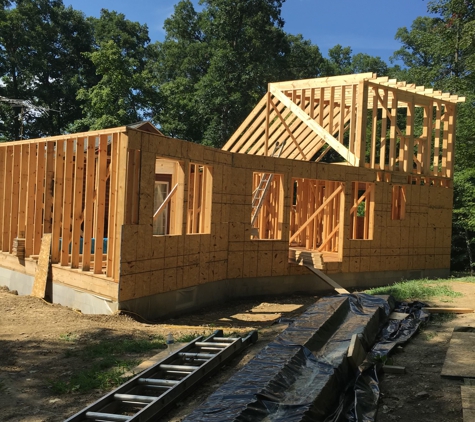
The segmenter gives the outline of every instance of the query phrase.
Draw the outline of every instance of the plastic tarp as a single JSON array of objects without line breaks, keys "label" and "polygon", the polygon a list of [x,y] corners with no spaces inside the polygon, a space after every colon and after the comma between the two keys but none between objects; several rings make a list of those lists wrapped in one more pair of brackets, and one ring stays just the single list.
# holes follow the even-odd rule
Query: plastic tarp
[{"label": "plastic tarp", "polygon": [[427,305],[420,302],[408,303],[403,302],[396,304],[395,312],[406,313],[407,317],[402,320],[394,319],[389,319],[382,328],[375,343],[368,354],[367,358],[360,366],[356,375],[343,392],[336,410],[325,422],[375,422],[380,391],[377,373],[388,355],[395,347],[408,341],[417,331],[422,323],[426,322],[430,316],[422,308]]},{"label": "plastic tarp", "polygon": [[322,299],[310,307],[273,341],[263,349],[242,369],[210,396],[207,401],[188,416],[184,421],[191,422],[236,421],[284,421],[288,422],[309,421],[323,421],[338,405],[338,393],[347,387],[351,372],[348,365],[347,352],[353,334],[359,334],[367,344],[373,344],[382,322],[388,318],[391,308],[386,299],[362,294],[342,295]]}]

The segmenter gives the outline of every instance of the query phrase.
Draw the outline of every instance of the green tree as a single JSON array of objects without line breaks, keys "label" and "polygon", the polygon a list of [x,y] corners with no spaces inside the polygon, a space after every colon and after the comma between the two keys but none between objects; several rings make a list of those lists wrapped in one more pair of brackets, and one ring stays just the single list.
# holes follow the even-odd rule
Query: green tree
[{"label": "green tree", "polygon": [[379,56],[371,56],[365,53],[358,53],[353,56],[351,46],[343,47],[339,44],[329,49],[324,70],[325,75],[329,76],[359,73],[372,72],[381,75],[387,75],[389,70],[388,66]]},{"label": "green tree", "polygon": [[395,36],[402,44],[401,48],[394,53],[393,59],[401,60],[405,66],[396,73],[398,78],[437,89],[466,96],[466,102],[457,106],[457,136],[455,160],[454,189],[453,237],[452,265],[459,270],[462,266],[473,269],[473,250],[475,234],[471,209],[475,198],[473,165],[475,158],[475,126],[473,120],[475,109],[475,81],[474,77],[475,53],[474,35],[475,31],[475,11],[473,2],[462,0],[437,0],[429,3],[428,10],[436,16],[416,18],[410,29],[400,28]]},{"label": "green tree", "polygon": [[83,54],[95,65],[96,73],[100,79],[95,85],[78,89],[77,99],[81,101],[84,117],[76,121],[69,127],[70,131],[92,130],[113,127],[132,123],[151,117],[151,106],[159,101],[157,89],[154,87],[152,79],[151,62],[157,58],[157,47],[150,43],[147,26],[127,20],[124,15],[103,9],[99,19],[90,18],[94,31],[94,51]]},{"label": "green tree", "polygon": [[0,137],[11,140],[19,138],[22,125],[24,130],[24,137],[34,137],[57,134],[63,132],[69,123],[81,116],[81,110],[75,93],[81,86],[86,86],[94,80],[92,63],[81,54],[90,50],[92,42],[92,29],[82,13],[65,7],[61,0],[17,0],[0,2],[0,96],[31,101],[33,104],[54,110],[47,114],[39,115],[25,110],[22,118],[20,108],[14,108],[3,103],[0,109]]},{"label": "green tree", "polygon": [[305,77],[314,77],[320,74],[323,60],[318,48],[298,35],[293,37],[284,32],[281,11],[283,1],[271,0],[234,1],[222,0],[202,0],[203,9],[198,13],[189,0],[182,0],[175,7],[175,13],[165,21],[166,38],[160,45],[160,54],[156,69],[157,81],[163,101],[156,113],[156,118],[164,132],[170,135],[219,147],[223,145],[266,91],[268,82]]}]

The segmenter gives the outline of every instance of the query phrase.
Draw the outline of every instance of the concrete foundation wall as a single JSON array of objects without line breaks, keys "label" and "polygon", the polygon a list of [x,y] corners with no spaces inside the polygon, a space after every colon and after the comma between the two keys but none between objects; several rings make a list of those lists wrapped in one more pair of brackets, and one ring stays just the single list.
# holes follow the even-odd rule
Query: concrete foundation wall
[{"label": "concrete foundation wall", "polygon": [[[332,295],[336,293],[331,287],[312,274],[307,275],[235,279],[230,279],[213,282],[178,290],[120,302],[119,309],[133,312],[147,318],[154,318],[164,316],[172,316],[202,308],[206,306],[238,298],[272,296],[303,293],[303,294]],[[406,279],[428,278],[447,278],[450,274],[449,269],[421,270],[399,271],[331,274],[332,278],[344,287],[356,289],[370,287],[382,286]]]},{"label": "concrete foundation wall", "polygon": [[[111,314],[118,310],[118,303],[110,299],[72,288],[63,284],[48,282],[46,295],[51,299],[53,303],[56,303],[79,310],[83,313],[88,314]],[[0,268],[0,286],[5,286],[12,290],[16,290],[19,295],[30,295],[32,291],[34,280],[34,276],[8,269]]]},{"label": "concrete foundation wall", "polygon": [[0,267],[0,286],[5,286],[12,290],[17,290],[19,295],[30,295],[33,287],[34,277],[30,275],[22,273],[8,269]]}]

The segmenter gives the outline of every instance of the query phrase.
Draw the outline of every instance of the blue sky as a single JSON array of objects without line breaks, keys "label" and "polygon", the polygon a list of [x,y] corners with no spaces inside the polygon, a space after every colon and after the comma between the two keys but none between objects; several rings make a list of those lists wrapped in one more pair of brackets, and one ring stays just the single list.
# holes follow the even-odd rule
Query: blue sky
[{"label": "blue sky", "polygon": [[[371,55],[378,56],[387,61],[393,52],[399,48],[399,44],[394,38],[397,28],[405,26],[409,27],[414,19],[419,16],[427,15],[427,0],[310,0],[288,0],[284,3],[282,14],[285,24],[284,30],[289,33],[296,34],[300,33],[319,47],[323,54],[327,54],[328,49],[337,44],[352,47],[354,53],[363,52]],[[153,41],[164,40],[163,21],[173,13],[175,0],[63,0],[64,4],[83,11],[87,16],[94,16],[98,17],[102,8],[113,10],[123,13],[128,19],[148,24],[150,36]],[[192,0],[194,4],[198,6],[198,0]]]}]

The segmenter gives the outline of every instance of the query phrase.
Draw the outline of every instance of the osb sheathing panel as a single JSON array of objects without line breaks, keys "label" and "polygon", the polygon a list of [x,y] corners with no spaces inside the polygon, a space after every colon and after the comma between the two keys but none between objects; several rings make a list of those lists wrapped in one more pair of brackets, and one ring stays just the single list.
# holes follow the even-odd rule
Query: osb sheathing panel
[{"label": "osb sheathing panel", "polygon": [[[142,161],[140,184],[139,224],[123,226],[122,235],[120,275],[120,301],[198,285],[224,279],[308,274],[307,268],[288,263],[288,247],[292,185],[291,178],[306,178],[345,182],[342,262],[326,262],[327,273],[346,272],[391,271],[416,269],[449,268],[450,258],[452,189],[443,187],[412,185],[407,184],[407,176],[391,173],[393,183],[377,182],[377,171],[341,165],[332,165],[231,153],[153,134],[129,131],[129,142],[137,149],[141,149]],[[155,156],[177,160],[185,164],[185,210],[187,206],[188,170],[190,162],[208,165],[213,169],[212,211],[211,232],[207,234],[152,236],[154,166]],[[283,175],[285,197],[284,202],[283,236],[280,240],[251,240],[251,228],[252,176],[256,172],[273,172]],[[352,205],[352,185],[354,181],[374,183],[375,208],[373,221],[374,229],[372,240],[350,240],[349,211]],[[404,220],[391,220],[391,201],[393,184],[405,184],[407,200]],[[182,233],[186,233],[186,217],[184,212]]]}]

